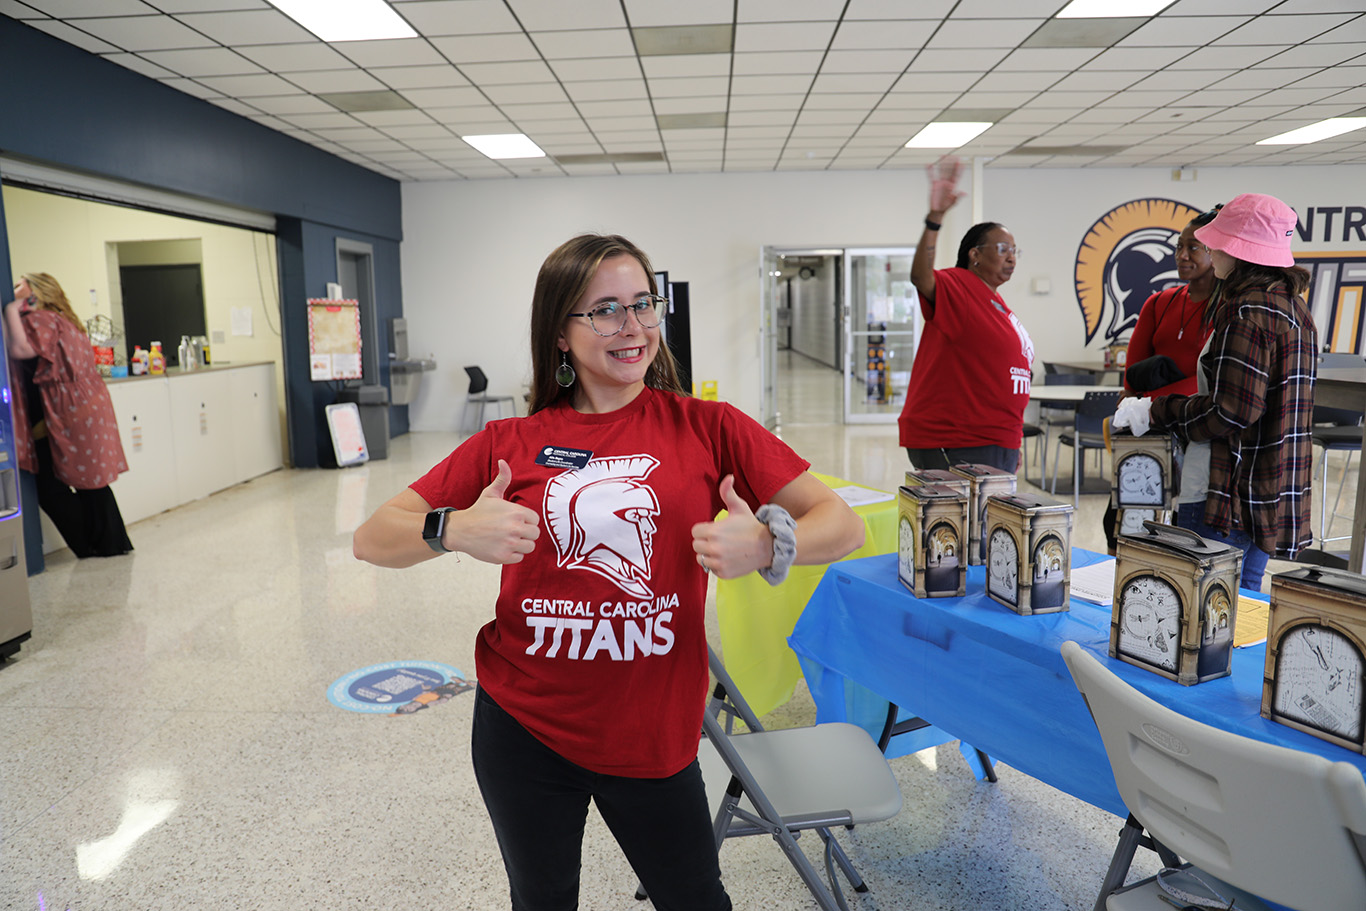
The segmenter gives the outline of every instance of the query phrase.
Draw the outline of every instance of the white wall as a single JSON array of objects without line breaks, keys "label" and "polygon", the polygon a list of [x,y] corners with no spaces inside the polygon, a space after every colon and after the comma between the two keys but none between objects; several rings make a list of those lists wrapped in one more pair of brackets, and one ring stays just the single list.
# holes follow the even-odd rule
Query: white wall
[{"label": "white wall", "polygon": [[[759,411],[759,247],[912,246],[920,236],[928,186],[921,170],[869,172],[752,173],[407,183],[403,185],[404,231],[402,276],[413,357],[434,356],[439,368],[425,377],[409,415],[413,430],[453,429],[467,388],[463,365],[483,365],[493,391],[521,394],[529,380],[528,317],[534,278],[544,256],[570,236],[585,231],[618,232],[638,243],[673,280],[690,282],[695,380],[718,380],[720,397],[753,415]],[[1366,166],[1326,166],[1315,168],[1200,169],[1194,182],[1173,182],[1168,169],[984,170],[983,217],[1007,224],[1025,253],[1015,278],[1001,290],[1034,336],[1038,361],[1079,358],[1098,359],[1103,340],[1097,336],[1088,355],[1072,276],[1079,243],[1094,221],[1115,205],[1148,196],[1176,199],[1202,209],[1242,192],[1270,192],[1296,207],[1366,204]],[[972,199],[965,199],[949,214],[937,263],[951,266],[958,239],[971,223]],[[1297,244],[1296,249],[1366,249],[1366,244]],[[1050,293],[1031,294],[1030,280],[1048,278]]]}]

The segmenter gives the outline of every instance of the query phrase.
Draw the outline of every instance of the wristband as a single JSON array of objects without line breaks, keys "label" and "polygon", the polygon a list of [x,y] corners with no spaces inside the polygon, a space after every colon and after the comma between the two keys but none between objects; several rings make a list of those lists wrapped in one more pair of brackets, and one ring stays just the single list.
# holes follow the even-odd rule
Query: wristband
[{"label": "wristband", "polygon": [[942,228],[942,224],[934,222],[927,217],[924,221],[925,228],[929,230],[938,231]]},{"label": "wristband", "polygon": [[765,504],[755,514],[757,519],[767,525],[773,537],[773,558],[770,566],[758,569],[758,573],[772,586],[776,586],[785,580],[796,556],[795,521],[785,509],[775,504]]}]

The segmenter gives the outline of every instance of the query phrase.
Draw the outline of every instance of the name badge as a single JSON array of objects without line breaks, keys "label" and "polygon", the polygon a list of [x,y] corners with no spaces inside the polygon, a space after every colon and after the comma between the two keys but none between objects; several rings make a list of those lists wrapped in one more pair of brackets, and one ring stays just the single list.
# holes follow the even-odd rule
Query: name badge
[{"label": "name badge", "polygon": [[591,451],[555,446],[544,446],[535,459],[536,464],[554,469],[581,469],[585,467],[594,455]]}]

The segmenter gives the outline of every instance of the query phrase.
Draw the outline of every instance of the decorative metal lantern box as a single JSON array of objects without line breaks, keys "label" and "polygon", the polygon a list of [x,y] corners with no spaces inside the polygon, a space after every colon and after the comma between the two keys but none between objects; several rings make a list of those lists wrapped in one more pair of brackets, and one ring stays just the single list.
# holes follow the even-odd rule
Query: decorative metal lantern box
[{"label": "decorative metal lantern box", "polygon": [[1366,663],[1366,577],[1340,570],[1305,567],[1271,577],[1270,608],[1261,715],[1351,750],[1366,754],[1366,693]]},{"label": "decorative metal lantern box", "polygon": [[1070,536],[1073,519],[1073,506],[1053,499],[1022,494],[990,495],[986,509],[986,594],[1021,615],[1068,611],[1070,596]]},{"label": "decorative metal lantern box", "polygon": [[966,477],[951,470],[931,469],[912,469],[905,472],[905,486],[910,487],[926,486],[931,485],[944,487],[959,493],[965,496],[969,496],[971,491],[971,482]]},{"label": "decorative metal lantern box", "polygon": [[1176,479],[1172,454],[1172,438],[1168,435],[1150,433],[1136,437],[1127,431],[1119,430],[1111,433],[1112,462],[1114,466],[1111,494],[1111,505],[1120,510],[1135,508],[1157,511],[1170,509],[1172,496],[1178,491],[1179,483]]},{"label": "decorative metal lantern box", "polygon": [[901,582],[919,598],[962,596],[966,594],[966,564],[963,558],[968,536],[968,499],[963,493],[938,485],[899,487],[899,548],[898,575]]},{"label": "decorative metal lantern box", "polygon": [[1122,535],[1117,538],[1115,579],[1109,654],[1187,686],[1229,675],[1242,555],[1241,549],[1204,538],[1186,529],[1148,522],[1142,535]]},{"label": "decorative metal lantern box", "polygon": [[988,498],[993,495],[1015,493],[1017,485],[1016,475],[989,465],[970,463],[963,463],[951,467],[950,472],[969,481],[969,536],[968,565],[984,565],[986,553],[986,537],[983,533]]}]

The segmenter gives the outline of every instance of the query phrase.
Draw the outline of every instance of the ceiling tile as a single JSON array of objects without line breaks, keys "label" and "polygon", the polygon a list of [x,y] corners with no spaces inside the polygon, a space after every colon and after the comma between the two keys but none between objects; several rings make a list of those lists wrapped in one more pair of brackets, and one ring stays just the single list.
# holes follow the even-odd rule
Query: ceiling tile
[{"label": "ceiling tile", "polygon": [[384,128],[401,125],[435,125],[426,113],[418,110],[386,110],[378,111],[357,112],[352,114],[356,119],[373,126]]},{"label": "ceiling tile", "polygon": [[738,53],[733,55],[733,75],[808,75],[814,72],[820,67],[824,51],[777,51]]},{"label": "ceiling tile", "polygon": [[[976,19],[960,20],[955,18],[943,23],[931,38],[927,47],[940,50],[958,48],[1015,48],[1039,27],[1044,19]],[[1068,67],[1053,67],[1059,69]]]},{"label": "ceiling tile", "polygon": [[325,43],[317,40],[308,43],[249,46],[238,46],[233,48],[240,54],[272,72],[283,73],[306,70],[350,68],[353,64]]},{"label": "ceiling tile", "polygon": [[648,78],[666,78],[711,76],[730,77],[732,54],[695,54],[684,55],[645,56],[639,59]]},{"label": "ceiling tile", "polygon": [[518,22],[502,0],[425,0],[425,2],[407,2],[394,6],[395,10],[423,35],[429,36],[484,34],[521,31]]},{"label": "ceiling tile", "polygon": [[[1255,65],[1260,67],[1277,68],[1289,68],[1319,66],[1329,66],[1350,60],[1360,60],[1362,48],[1356,45],[1320,44],[1306,44],[1286,50],[1262,60]],[[1264,51],[1269,48],[1256,48],[1251,50]]]},{"label": "ceiling tile", "polygon": [[1142,67],[1157,69],[1203,52],[1193,47],[1176,47],[1150,48],[1118,47],[1103,51],[1085,64],[1084,70],[1111,70],[1130,71]]},{"label": "ceiling tile", "polygon": [[206,47],[214,45],[212,40],[167,16],[154,15],[106,18],[79,19],[79,27],[101,39],[126,50],[139,51]]},{"label": "ceiling tile", "polygon": [[635,56],[635,46],[628,28],[584,30],[534,33],[531,37],[540,53],[545,59],[553,61],[564,59]]},{"label": "ceiling tile", "polygon": [[1366,66],[1336,66],[1321,70],[1315,74],[1302,79],[1296,82],[1297,86],[1307,87],[1316,86],[1351,87],[1366,85]]},{"label": "ceiling tile", "polygon": [[756,51],[780,51],[825,50],[830,44],[835,28],[835,23],[785,23],[741,24],[736,26],[735,49],[737,53]]},{"label": "ceiling tile", "polygon": [[[1214,70],[1180,70],[1168,69],[1153,74],[1134,84],[1133,88],[1143,90],[1184,88],[1190,91],[1197,91],[1218,82],[1225,76],[1224,71]],[[1078,75],[1092,76],[1090,72]],[[1102,73],[1096,72],[1095,76],[1100,77]]]},{"label": "ceiling tile", "polygon": [[1097,49],[1083,48],[1021,48],[1010,52],[1000,63],[997,68],[1004,71],[1019,70],[1043,70],[1047,71],[1068,70],[1079,68],[1097,56]]},{"label": "ceiling tile", "polygon": [[625,117],[635,115],[653,115],[654,111],[648,101],[626,101],[615,100],[596,102],[578,102],[576,105],[583,116],[591,122],[596,117]]},{"label": "ceiling tile", "polygon": [[259,9],[268,7],[266,0],[156,0],[156,7],[163,12],[175,14],[180,13],[190,13],[212,11],[224,11],[254,9]]},{"label": "ceiling tile", "polygon": [[1228,72],[1236,71],[1263,61],[1277,53],[1277,48],[1259,47],[1205,46],[1196,53],[1181,57],[1168,65],[1169,70],[1212,70]]},{"label": "ceiling tile", "polygon": [[558,83],[548,82],[544,83],[525,83],[502,85],[483,85],[483,92],[496,104],[524,104],[568,101],[568,97]]},{"label": "ceiling tile", "polygon": [[[329,128],[357,128],[357,121],[350,115],[334,110],[329,113],[303,113],[278,115],[281,119],[298,127],[318,132],[320,136]],[[372,131],[366,130],[365,136],[375,135]]]},{"label": "ceiling tile", "polygon": [[358,69],[342,70],[310,71],[288,74],[289,81],[308,91],[317,93],[334,92],[350,92],[383,90],[385,86],[367,73]]},{"label": "ceiling tile", "polygon": [[104,59],[151,78],[157,79],[174,78],[177,74],[162,67],[144,58],[132,53],[116,53],[103,55]]},{"label": "ceiling tile", "polygon": [[[1366,41],[1366,14],[1343,25],[1310,39],[1309,44],[1338,43],[1346,43],[1361,44]],[[1359,0],[1351,0],[1356,5],[1359,9]]]},{"label": "ceiling tile", "polygon": [[575,0],[571,2],[547,3],[542,0],[506,0],[524,29],[530,32],[553,30],[569,30],[591,28],[624,28],[627,24],[623,15],[620,0]]},{"label": "ceiling tile", "polygon": [[401,90],[402,96],[415,106],[422,109],[467,106],[484,102],[485,96],[476,87],[465,85]]},{"label": "ceiling tile", "polygon": [[861,110],[813,110],[807,109],[802,111],[797,120],[798,126],[804,126],[818,124],[837,124],[842,125],[851,130],[862,122],[866,116],[866,112]]},{"label": "ceiling tile", "polygon": [[954,108],[1002,108],[1011,109],[1021,106],[1036,97],[1038,93],[1030,92],[979,92],[974,90],[963,94],[954,103]]},{"label": "ceiling tile", "polygon": [[655,98],[673,98],[695,96],[725,96],[730,89],[729,77],[707,77],[703,78],[649,79],[649,94]]},{"label": "ceiling tile", "polygon": [[732,80],[731,95],[758,94],[806,93],[813,81],[811,76],[787,75],[775,75],[771,76],[737,76]]},{"label": "ceiling tile", "polygon": [[251,44],[255,45],[272,44],[303,43],[316,40],[314,35],[277,10],[268,9],[189,14],[177,17],[180,22],[206,35],[223,45]]},{"label": "ceiling tile", "polygon": [[1002,4],[1001,0],[959,0],[953,10],[953,18],[986,19],[1000,18],[1003,8],[1018,16],[1037,18],[1041,20],[1054,15],[1065,4],[1065,0],[1009,0],[1009,4]]},{"label": "ceiling tile", "polygon": [[[990,70],[1007,57],[1009,51],[1005,49],[977,49],[947,50],[924,49],[917,54],[909,69],[911,73],[922,72],[970,72],[979,74]],[[1038,69],[1064,69],[1071,70],[1070,66],[1062,67],[1038,67]]]},{"label": "ceiling tile", "polygon": [[1215,40],[1250,21],[1250,16],[1162,16],[1151,20],[1118,42],[1118,46],[1133,47],[1201,46]]},{"label": "ceiling tile", "polygon": [[1212,43],[1218,45],[1246,45],[1291,46],[1337,27],[1354,18],[1353,14],[1313,14],[1281,15],[1271,14],[1254,19]]},{"label": "ceiling tile", "polygon": [[726,98],[721,95],[711,97],[695,97],[656,99],[653,104],[656,114],[698,114],[718,112],[724,112],[726,108]]},{"label": "ceiling tile", "polygon": [[610,116],[595,116],[586,120],[589,127],[595,132],[604,132],[643,131],[654,132],[657,128],[653,114],[648,112],[643,115],[635,115],[622,117]]},{"label": "ceiling tile", "polygon": [[794,112],[800,109],[806,96],[800,93],[794,94],[767,94],[757,93],[752,95],[732,96],[730,100],[730,111],[757,111],[761,110],[788,111]]},{"label": "ceiling tile", "polygon": [[1067,73],[1063,72],[1040,71],[1042,72],[998,72],[985,74],[971,88],[975,91],[992,91],[996,90],[1019,91],[1042,91],[1048,89],[1061,81]]},{"label": "ceiling tile", "polygon": [[460,65],[461,71],[476,84],[480,86],[510,84],[552,82],[556,77],[545,63],[536,60],[498,63],[473,63]]},{"label": "ceiling tile", "polygon": [[392,88],[399,89],[438,88],[469,85],[468,80],[453,66],[449,64],[432,66],[375,67],[368,69],[370,73]]},{"label": "ceiling tile", "polygon": [[934,32],[937,22],[925,20],[905,20],[901,21],[843,21],[834,36],[831,48],[846,51],[873,49],[887,49],[906,50],[917,49],[924,46]]},{"label": "ceiling tile", "polygon": [[1101,90],[1094,92],[1060,92],[1056,91],[1042,93],[1036,96],[1024,105],[1031,108],[1038,108],[1079,111],[1110,99],[1115,94]]},{"label": "ceiling tile", "polygon": [[863,74],[822,74],[815,78],[812,88],[812,92],[835,93],[864,93],[873,92],[882,93],[888,91],[898,78],[897,74],[887,73]]},{"label": "ceiling tile", "polygon": [[565,90],[573,101],[601,101],[617,99],[644,99],[649,97],[644,80],[637,78],[631,79],[596,80],[563,84]]},{"label": "ceiling tile", "polygon": [[420,38],[364,41],[350,41],[337,44],[337,49],[357,65],[365,68],[388,66],[419,65],[434,65],[444,63],[443,57],[427,40]]},{"label": "ceiling tile", "polygon": [[269,94],[298,94],[299,90],[271,72],[257,72],[257,74],[241,76],[204,76],[198,81],[224,94],[241,98]]},{"label": "ceiling tile", "polygon": [[1114,91],[1121,90],[1135,84],[1148,75],[1148,70],[1145,68],[1131,71],[1113,70],[1083,71],[1070,73],[1059,80],[1052,88],[1056,91],[1085,90],[1105,90]]},{"label": "ceiling tile", "polygon": [[735,18],[739,22],[840,20],[845,5],[845,0],[739,0]]},{"label": "ceiling tile", "polygon": [[739,127],[762,126],[791,126],[796,120],[796,111],[732,111],[728,116],[728,125],[731,130]]},{"label": "ceiling tile", "polygon": [[294,94],[288,95],[255,97],[251,102],[252,106],[272,115],[279,115],[309,113],[335,113],[337,109],[310,94]]},{"label": "ceiling tile", "polygon": [[505,61],[534,61],[537,66],[544,67],[540,62],[541,55],[528,37],[521,33],[508,33],[471,36],[449,37],[434,37],[430,39],[432,45],[454,64],[462,66],[475,63],[483,64],[506,65]]},{"label": "ceiling tile", "polygon": [[590,81],[608,79],[626,79],[641,77],[641,66],[635,56],[594,59],[564,60],[555,60],[551,62],[552,69],[561,82]]},{"label": "ceiling tile", "polygon": [[732,22],[734,13],[733,0],[689,0],[685,4],[675,0],[623,0],[632,27],[653,27],[702,24],[719,24]]},{"label": "ceiling tile", "polygon": [[881,92],[823,92],[814,90],[807,97],[803,106],[804,110],[840,110],[857,109],[865,112],[877,106],[886,95]]},{"label": "ceiling tile", "polygon": [[222,94],[191,79],[180,78],[162,79],[164,85],[198,98],[205,99],[216,97]]},{"label": "ceiling tile", "polygon": [[910,49],[904,50],[832,50],[826,54],[824,63],[821,67],[821,74],[848,73],[891,73],[899,76],[906,68],[914,57],[915,51]]},{"label": "ceiling tile", "polygon": [[262,68],[226,48],[205,48],[190,50],[153,51],[141,55],[157,64],[185,76],[199,77],[262,73]]},{"label": "ceiling tile", "polygon": [[77,19],[90,17],[156,14],[157,10],[138,0],[106,0],[102,3],[93,3],[88,0],[24,0],[27,4],[43,13],[65,19]]}]

